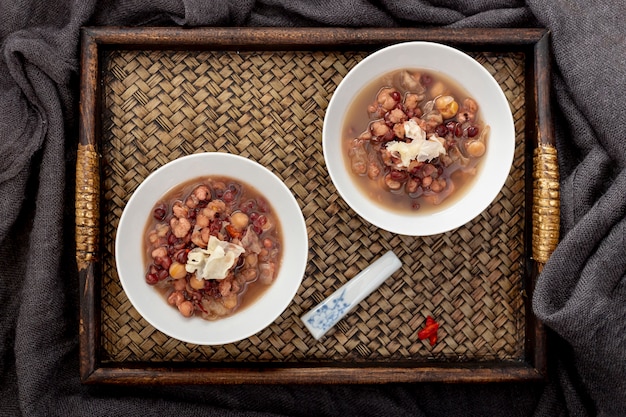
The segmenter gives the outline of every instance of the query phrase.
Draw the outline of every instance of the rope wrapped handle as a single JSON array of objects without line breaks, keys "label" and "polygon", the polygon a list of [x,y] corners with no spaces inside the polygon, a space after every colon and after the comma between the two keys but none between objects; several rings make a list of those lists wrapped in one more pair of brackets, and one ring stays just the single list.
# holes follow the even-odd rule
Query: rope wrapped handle
[{"label": "rope wrapped handle", "polygon": [[84,145],[80,144],[77,152],[75,210],[76,218],[76,260],[79,271],[85,269],[96,259],[98,252],[99,226],[100,182],[98,155],[93,144]]},{"label": "rope wrapped handle", "polygon": [[541,265],[545,264],[559,242],[560,222],[560,204],[559,173],[556,147],[541,142],[534,151],[533,162],[533,194],[532,217],[533,228],[532,239],[532,257]]}]

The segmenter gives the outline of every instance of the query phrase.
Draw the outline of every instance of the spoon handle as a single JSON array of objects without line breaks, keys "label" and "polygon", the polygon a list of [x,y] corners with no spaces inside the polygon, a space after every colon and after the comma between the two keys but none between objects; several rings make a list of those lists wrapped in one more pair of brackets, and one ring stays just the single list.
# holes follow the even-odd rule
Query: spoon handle
[{"label": "spoon handle", "polygon": [[311,310],[304,314],[301,319],[317,341],[358,304],[375,290],[401,266],[401,260],[391,251],[389,251],[371,264]]}]

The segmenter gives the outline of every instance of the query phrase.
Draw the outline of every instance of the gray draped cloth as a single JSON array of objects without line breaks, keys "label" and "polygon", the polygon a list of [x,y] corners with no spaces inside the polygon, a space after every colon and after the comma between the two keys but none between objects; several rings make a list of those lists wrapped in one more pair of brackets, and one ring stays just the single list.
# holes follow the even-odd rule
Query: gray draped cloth
[{"label": "gray draped cloth", "polygon": [[[626,107],[621,100],[626,90],[626,7],[622,0],[592,2],[523,0],[355,0],[335,1],[271,0],[256,1],[186,0],[78,0],[72,1],[0,0],[0,359],[0,416],[92,415],[341,416],[461,415],[476,416],[626,416]],[[560,244],[540,276],[533,301],[534,312],[549,328],[549,379],[544,383],[467,385],[399,384],[376,386],[219,386],[128,388],[83,386],[79,383],[77,330],[78,286],[74,259],[72,199],[77,128],[79,27],[86,25],[289,26],[359,26],[546,27],[552,32],[554,112],[561,173],[562,236]]]}]

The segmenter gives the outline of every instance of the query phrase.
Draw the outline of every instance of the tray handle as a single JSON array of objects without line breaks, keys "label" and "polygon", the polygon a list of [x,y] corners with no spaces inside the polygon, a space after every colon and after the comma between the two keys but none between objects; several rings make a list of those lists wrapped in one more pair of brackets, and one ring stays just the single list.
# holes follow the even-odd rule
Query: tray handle
[{"label": "tray handle", "polygon": [[535,148],[533,152],[533,168],[532,172],[533,180],[532,209],[532,257],[538,264],[540,271],[558,245],[560,234],[560,199],[559,170],[553,121],[551,111],[550,82],[550,69],[551,59],[549,37],[547,32],[537,43],[535,47],[535,67],[536,81],[533,88],[537,105],[536,110],[535,128],[536,134]]},{"label": "tray handle", "polygon": [[532,221],[533,227],[532,256],[539,264],[545,264],[559,242],[560,222],[560,205],[559,174],[556,148],[549,144],[542,143],[534,150],[533,163],[533,190]]},{"label": "tray handle", "polygon": [[76,260],[79,271],[87,268],[90,264],[96,260],[98,250],[99,228],[99,205],[100,185],[99,164],[98,155],[93,144],[84,145],[80,143],[77,153],[76,178],[76,193],[75,197],[76,201]]}]

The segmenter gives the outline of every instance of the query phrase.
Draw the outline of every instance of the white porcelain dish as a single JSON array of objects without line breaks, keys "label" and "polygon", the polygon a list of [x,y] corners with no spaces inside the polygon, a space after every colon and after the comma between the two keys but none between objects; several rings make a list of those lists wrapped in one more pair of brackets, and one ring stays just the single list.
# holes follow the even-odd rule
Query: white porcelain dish
[{"label": "white porcelain dish", "polygon": [[[326,164],[332,181],[341,196],[356,213],[372,224],[393,233],[416,236],[425,236],[443,233],[462,226],[483,212],[495,199],[505,183],[511,168],[515,146],[515,133],[513,119],[507,99],[497,82],[484,67],[470,56],[456,49],[440,44],[425,42],[407,42],[386,47],[366,57],[347,74],[338,86],[329,103],[323,125],[323,150]],[[491,129],[486,153],[482,158],[479,171],[469,190],[464,191],[463,197],[450,204],[444,204],[442,209],[422,214],[418,211],[409,213],[389,210],[373,201],[358,188],[346,163],[342,142],[342,130],[347,111],[358,93],[373,80],[393,70],[420,68],[442,73],[456,81],[479,103],[483,120]]]},{"label": "white porcelain dish", "polygon": [[[122,286],[132,304],[148,323],[167,335],[185,342],[201,345],[220,345],[242,340],[264,329],[282,314],[293,298],[301,284],[308,257],[308,239],[306,227],[300,207],[288,187],[275,175],[262,165],[240,156],[224,153],[214,152],[194,154],[177,159],[161,167],[146,178],[135,191],[125,207],[118,226],[115,244],[115,256],[118,273]],[[157,290],[146,283],[143,256],[143,233],[154,205],[172,188],[189,180],[210,175],[226,176],[237,179],[257,189],[270,203],[278,217],[282,228],[282,259],[276,279],[260,298],[231,316],[214,321],[208,321],[197,317],[185,318],[160,295]]]}]

